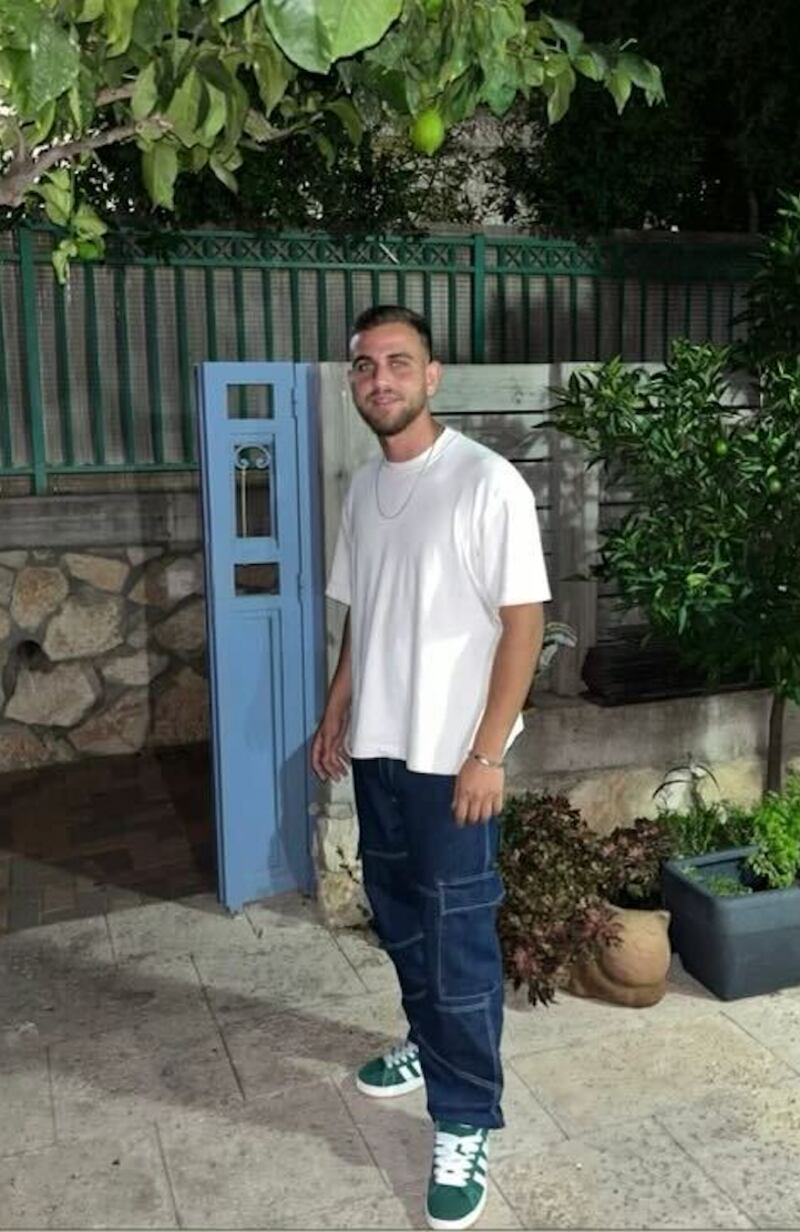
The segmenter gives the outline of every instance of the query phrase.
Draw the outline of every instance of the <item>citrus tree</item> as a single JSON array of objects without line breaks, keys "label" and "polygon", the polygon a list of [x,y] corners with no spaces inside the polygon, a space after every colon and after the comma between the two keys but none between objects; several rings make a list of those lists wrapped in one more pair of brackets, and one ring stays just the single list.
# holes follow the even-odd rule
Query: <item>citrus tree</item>
[{"label": "citrus tree", "polygon": [[50,220],[68,231],[54,257],[62,277],[71,257],[101,255],[105,222],[81,195],[79,172],[96,151],[129,142],[139,147],[143,181],[153,204],[171,208],[176,178],[208,168],[233,191],[244,152],[303,133],[314,143],[314,153],[334,165],[338,141],[359,142],[364,126],[400,125],[419,150],[434,155],[450,129],[483,106],[502,116],[518,96],[543,91],[552,124],[564,115],[579,76],[601,83],[621,112],[635,87],[653,104],[663,98],[659,69],[623,43],[593,46],[573,24],[531,8],[524,0],[0,0],[0,206],[29,210],[42,203]]},{"label": "citrus tree", "polygon": [[777,358],[762,367],[755,407],[734,411],[728,373],[730,349],[677,339],[665,369],[654,373],[627,366],[617,357],[596,371],[575,374],[558,394],[553,416],[557,427],[585,445],[593,464],[602,463],[610,482],[623,480],[634,505],[618,525],[603,533],[598,573],[616,582],[623,607],[643,610],[652,629],[672,641],[682,656],[704,668],[711,680],[742,670],[754,683],[769,686],[773,695],[768,739],[767,790],[780,790],[782,772],[782,735],[786,700],[800,701],[800,361],[797,355]]}]

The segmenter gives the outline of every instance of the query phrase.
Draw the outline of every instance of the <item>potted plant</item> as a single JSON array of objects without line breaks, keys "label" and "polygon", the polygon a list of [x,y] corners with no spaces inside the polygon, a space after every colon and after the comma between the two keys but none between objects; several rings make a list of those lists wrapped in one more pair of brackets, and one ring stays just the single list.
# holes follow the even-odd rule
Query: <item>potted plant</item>
[{"label": "potted plant", "polygon": [[564,796],[527,793],[509,799],[502,816],[499,864],[505,887],[505,899],[500,911],[498,925],[506,972],[517,988],[524,984],[531,1004],[548,1004],[582,964],[591,963],[622,940],[623,922],[619,908],[656,904],[660,866],[669,853],[669,839],[661,824],[643,819],[628,828],[618,828],[608,836],[596,835]]},{"label": "potted plant", "polygon": [[662,880],[665,905],[671,913],[671,940],[686,969],[719,997],[726,1000],[773,991],[800,983],[800,884],[796,881],[800,860],[800,776],[789,776],[784,792],[767,794],[756,808],[748,810],[723,802],[704,802],[693,784],[691,804],[685,811],[663,811],[661,821],[669,833],[675,856],[664,864]]},{"label": "potted plant", "polygon": [[[728,680],[767,686],[772,692],[766,780],[767,790],[779,791],[782,777],[782,734],[786,699],[800,701],[800,436],[800,362],[797,353],[770,354],[755,370],[754,407],[732,409],[731,349],[676,340],[665,369],[652,373],[614,359],[594,371],[574,374],[565,388],[555,393],[554,425],[587,447],[591,464],[603,464],[608,482],[623,481],[634,503],[619,524],[605,531],[597,573],[616,583],[622,607],[643,612],[653,638],[665,640],[712,685]],[[797,297],[800,284],[800,221],[792,233],[793,249],[784,259],[783,278]],[[761,302],[768,293],[768,281],[761,279]],[[800,220],[800,201],[793,207]]]}]

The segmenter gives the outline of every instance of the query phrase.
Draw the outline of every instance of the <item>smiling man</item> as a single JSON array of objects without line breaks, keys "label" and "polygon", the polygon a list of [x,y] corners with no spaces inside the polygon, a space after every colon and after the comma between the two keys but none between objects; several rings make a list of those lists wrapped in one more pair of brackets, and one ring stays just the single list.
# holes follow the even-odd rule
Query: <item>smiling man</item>
[{"label": "smiling man", "polygon": [[496,868],[498,815],[504,802],[504,755],[521,726],[520,713],[543,641],[543,603],[550,598],[533,495],[513,465],[483,446],[436,422],[428,404],[440,381],[441,367],[432,357],[430,325],[408,309],[389,305],[370,308],[357,319],[351,341],[351,387],[357,410],[381,442],[382,456],[356,472],[345,502],[327,594],[349,607],[338,665],[312,746],[312,767],[319,777],[339,780],[352,765],[365,885],[378,934],[397,971],[409,1031],[406,1041],[363,1066],[355,1081],[365,1095],[382,1098],[402,1095],[425,1085],[435,1134],[427,1203],[428,1226],[438,1229],[466,1229],[478,1218],[486,1201],[488,1131],[502,1127],[500,1044],[504,981],[495,919],[503,888]]}]

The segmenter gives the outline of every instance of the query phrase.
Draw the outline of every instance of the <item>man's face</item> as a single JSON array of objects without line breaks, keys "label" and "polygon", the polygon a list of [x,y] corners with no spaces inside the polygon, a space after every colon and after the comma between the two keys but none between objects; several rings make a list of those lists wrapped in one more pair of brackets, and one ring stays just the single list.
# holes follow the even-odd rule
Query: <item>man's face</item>
[{"label": "man's face", "polygon": [[436,390],[440,377],[440,365],[430,359],[422,339],[412,326],[400,322],[379,325],[355,335],[351,341],[351,361],[350,382],[354,401],[361,416],[378,436],[391,436],[399,434],[425,411],[428,400]]}]

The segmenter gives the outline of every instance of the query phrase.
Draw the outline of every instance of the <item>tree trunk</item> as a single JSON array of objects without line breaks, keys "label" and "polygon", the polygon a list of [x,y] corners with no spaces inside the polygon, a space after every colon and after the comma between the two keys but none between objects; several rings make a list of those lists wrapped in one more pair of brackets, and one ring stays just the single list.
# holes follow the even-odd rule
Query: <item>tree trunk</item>
[{"label": "tree trunk", "polygon": [[767,762],[766,790],[778,792],[782,789],[783,769],[783,731],[786,702],[785,696],[776,692],[772,696],[772,702],[769,721],[769,732]]}]

